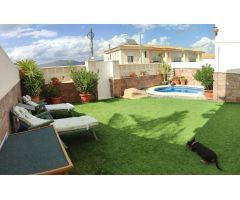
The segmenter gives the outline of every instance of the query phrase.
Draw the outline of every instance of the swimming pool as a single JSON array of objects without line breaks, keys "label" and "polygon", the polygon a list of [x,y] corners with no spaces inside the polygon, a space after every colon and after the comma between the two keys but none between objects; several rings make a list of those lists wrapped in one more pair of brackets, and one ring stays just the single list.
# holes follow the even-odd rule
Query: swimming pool
[{"label": "swimming pool", "polygon": [[185,97],[201,99],[205,99],[204,93],[203,95],[204,90],[202,86],[197,86],[189,85],[185,86],[179,85],[172,86],[168,85],[164,85],[160,86],[157,86],[147,89],[147,93],[154,96],[171,97]]},{"label": "swimming pool", "polygon": [[174,92],[187,93],[191,93],[195,94],[198,93],[202,93],[203,91],[203,89],[198,87],[181,86],[168,86],[166,87],[159,87],[155,88],[155,91],[160,92]]}]

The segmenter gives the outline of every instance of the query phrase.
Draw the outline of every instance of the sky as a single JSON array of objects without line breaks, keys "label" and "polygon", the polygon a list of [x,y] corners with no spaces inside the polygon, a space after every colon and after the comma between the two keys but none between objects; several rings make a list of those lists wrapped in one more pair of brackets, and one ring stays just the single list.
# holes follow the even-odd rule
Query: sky
[{"label": "sky", "polygon": [[205,52],[214,53],[214,41],[213,24],[131,24],[54,24],[40,24],[28,25],[20,24],[12,25],[0,25],[0,45],[7,53],[13,62],[23,59],[34,59],[40,64],[46,63],[58,60],[69,60],[86,61],[90,56],[90,42],[86,35],[92,27],[95,36],[94,39],[94,57],[97,59],[103,59],[103,51],[108,48],[109,44],[113,47],[117,46],[125,41],[125,39],[130,38],[134,39],[139,43],[139,36],[141,33],[142,40],[142,44],[153,44],[192,48],[205,51]]}]

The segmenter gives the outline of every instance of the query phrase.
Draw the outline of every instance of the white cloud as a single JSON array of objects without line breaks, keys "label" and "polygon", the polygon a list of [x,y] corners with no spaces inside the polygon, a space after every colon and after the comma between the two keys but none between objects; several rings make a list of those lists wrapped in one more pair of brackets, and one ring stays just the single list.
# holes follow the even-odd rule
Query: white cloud
[{"label": "white cloud", "polygon": [[202,37],[201,39],[197,41],[193,44],[192,45],[193,48],[199,50],[205,51],[206,52],[213,53],[215,48],[214,41],[207,37]]},{"label": "white cloud", "polygon": [[0,34],[3,33],[14,31],[22,28],[27,28],[31,26],[32,25],[20,24],[1,24],[0,27]]},{"label": "white cloud", "polygon": [[169,38],[166,36],[162,36],[164,37],[160,37],[159,40],[160,45],[166,45],[169,43],[167,42]]},{"label": "white cloud", "polygon": [[138,29],[142,32],[144,32],[152,29],[156,27],[158,25],[150,24],[134,24],[133,26]]},{"label": "white cloud", "polygon": [[115,47],[119,45],[120,44],[124,43],[127,38],[129,38],[127,34],[120,34],[122,35],[117,35],[113,36],[113,38],[108,41],[105,42],[109,42],[107,43],[111,44],[111,47]]},{"label": "white cloud", "polygon": [[21,37],[28,36],[30,36],[34,38],[47,37],[54,37],[58,35],[57,32],[43,29],[41,30],[35,30],[26,32],[21,34]]},{"label": "white cloud", "polygon": [[31,25],[0,25],[0,37],[5,38],[13,38],[30,37],[34,38],[47,37],[54,37],[58,35],[57,32],[44,29],[40,29],[31,27]]},{"label": "white cloud", "polygon": [[29,45],[17,47],[11,50],[9,53],[10,58],[15,61],[18,60],[31,58],[36,60],[39,62],[45,62],[52,61],[60,59],[68,59],[72,60],[75,59],[80,60],[85,59],[88,54],[89,56],[89,40],[85,37],[63,37],[54,39],[50,40],[48,39],[40,40],[36,41]]},{"label": "white cloud", "polygon": [[[115,47],[126,42],[126,39],[133,39],[138,43],[140,43],[140,35],[138,34],[133,35],[131,36],[127,34],[120,34],[122,35],[118,35],[112,36],[114,37],[109,40],[105,41],[106,43],[105,47],[106,46],[107,49],[108,44],[111,44],[111,47]],[[144,34],[141,35],[141,39],[142,41],[144,37]]]},{"label": "white cloud", "polygon": [[150,44],[157,45],[158,44],[158,40],[155,38],[153,39],[149,42],[147,43]]},{"label": "white cloud", "polygon": [[[39,63],[43,63],[52,61],[60,59],[75,60],[84,61],[90,57],[90,42],[87,37],[77,36],[70,37],[61,37],[50,39],[43,39],[33,42],[29,45],[16,47],[8,51],[10,57],[13,61],[30,58],[37,60]],[[98,59],[103,59],[103,52],[107,49],[109,44],[111,44],[111,47],[115,47],[125,42],[126,39],[129,38],[137,39],[137,35],[130,36],[126,34],[119,35],[114,35],[111,39],[107,40],[102,39],[94,40],[94,56]]]},{"label": "white cloud", "polygon": [[188,24],[134,24],[133,26],[138,29],[142,32],[146,32],[147,31],[155,28],[160,27],[164,28],[168,30],[175,30],[184,31],[189,29],[190,27],[190,25]]},{"label": "white cloud", "polygon": [[153,39],[151,40],[153,41],[148,42],[148,44],[159,45],[169,45],[169,41],[168,43],[169,37],[165,36],[163,36],[159,38],[159,40],[155,38]]}]

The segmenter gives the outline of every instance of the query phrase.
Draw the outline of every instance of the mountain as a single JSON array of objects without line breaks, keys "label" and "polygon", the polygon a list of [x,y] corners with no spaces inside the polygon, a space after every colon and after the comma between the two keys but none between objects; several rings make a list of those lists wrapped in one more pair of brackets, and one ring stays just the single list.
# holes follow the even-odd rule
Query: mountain
[{"label": "mountain", "polygon": [[37,65],[40,67],[46,67],[57,66],[61,66],[76,65],[83,65],[86,63],[82,61],[82,62],[77,61],[73,60],[69,61],[70,60],[58,60],[53,62],[42,64]]}]

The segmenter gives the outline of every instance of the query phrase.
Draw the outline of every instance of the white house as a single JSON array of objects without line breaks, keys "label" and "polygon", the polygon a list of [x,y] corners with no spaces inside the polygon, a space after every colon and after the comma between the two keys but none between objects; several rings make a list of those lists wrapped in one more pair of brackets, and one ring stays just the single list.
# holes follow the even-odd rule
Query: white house
[{"label": "white house", "polygon": [[192,49],[176,47],[168,46],[152,45],[144,44],[140,45],[138,44],[133,40],[127,40],[127,42],[114,48],[111,48],[105,51],[104,52],[104,61],[119,61],[119,64],[146,64],[159,62],[159,54],[161,54],[166,62],[170,63],[175,62],[197,62],[202,60],[202,54],[205,52],[201,51]]}]

